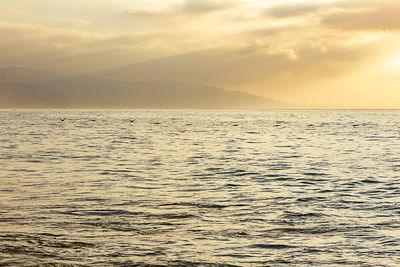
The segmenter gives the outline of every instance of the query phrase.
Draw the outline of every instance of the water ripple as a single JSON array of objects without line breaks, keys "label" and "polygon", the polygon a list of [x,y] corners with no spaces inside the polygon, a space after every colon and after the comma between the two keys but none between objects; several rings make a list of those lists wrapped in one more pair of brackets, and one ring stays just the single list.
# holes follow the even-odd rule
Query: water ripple
[{"label": "water ripple", "polygon": [[[400,140],[397,111],[218,111],[164,110],[18,110],[0,112],[1,135],[0,142],[0,266],[261,266],[400,266],[400,207],[399,156]],[[67,117],[62,124],[58,117]]]}]

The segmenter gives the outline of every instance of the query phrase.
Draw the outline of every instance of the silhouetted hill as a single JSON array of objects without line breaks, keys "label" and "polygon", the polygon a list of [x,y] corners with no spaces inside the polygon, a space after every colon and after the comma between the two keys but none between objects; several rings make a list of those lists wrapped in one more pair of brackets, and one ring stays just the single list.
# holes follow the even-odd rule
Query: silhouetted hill
[{"label": "silhouetted hill", "polygon": [[17,71],[11,69],[1,68],[0,73],[0,107],[7,108],[29,107],[36,108],[206,108],[210,109],[229,108],[272,108],[281,107],[282,103],[277,102],[243,92],[225,90],[215,87],[201,84],[166,80],[158,81],[123,81],[89,76],[69,77],[63,77],[44,72],[25,69]]}]

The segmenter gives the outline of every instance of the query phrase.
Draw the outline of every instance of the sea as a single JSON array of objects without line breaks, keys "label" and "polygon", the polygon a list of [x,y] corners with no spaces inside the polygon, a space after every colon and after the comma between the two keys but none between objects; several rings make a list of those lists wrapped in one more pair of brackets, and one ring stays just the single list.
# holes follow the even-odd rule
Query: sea
[{"label": "sea", "polygon": [[102,110],[0,110],[0,266],[400,266],[400,111],[389,110]]}]

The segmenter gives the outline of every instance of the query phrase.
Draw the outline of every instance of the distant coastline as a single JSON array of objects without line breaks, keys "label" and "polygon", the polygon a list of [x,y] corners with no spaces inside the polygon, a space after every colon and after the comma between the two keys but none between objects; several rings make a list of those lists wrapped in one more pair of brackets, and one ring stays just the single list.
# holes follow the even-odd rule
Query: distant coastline
[{"label": "distant coastline", "polygon": [[0,68],[0,108],[74,108],[125,109],[129,108],[144,109],[271,109],[292,108],[292,105],[243,92],[227,90],[212,86],[196,83],[168,80],[146,81],[129,81],[89,76],[82,76],[64,77],[47,72],[24,68]]}]

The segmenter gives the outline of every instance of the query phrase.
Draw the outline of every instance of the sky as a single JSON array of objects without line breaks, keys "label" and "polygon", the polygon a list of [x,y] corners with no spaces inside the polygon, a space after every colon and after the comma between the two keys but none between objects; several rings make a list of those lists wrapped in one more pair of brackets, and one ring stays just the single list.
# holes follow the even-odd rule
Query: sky
[{"label": "sky", "polygon": [[[0,66],[22,66],[67,75],[89,74],[122,79],[168,79],[197,82],[232,90],[238,90],[289,103],[340,108],[400,108],[400,1],[396,0],[145,0],[1,0],[0,5]],[[135,70],[133,75],[128,70]]]}]

